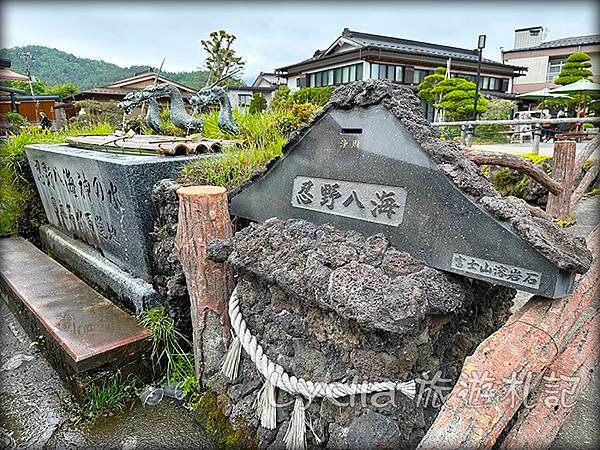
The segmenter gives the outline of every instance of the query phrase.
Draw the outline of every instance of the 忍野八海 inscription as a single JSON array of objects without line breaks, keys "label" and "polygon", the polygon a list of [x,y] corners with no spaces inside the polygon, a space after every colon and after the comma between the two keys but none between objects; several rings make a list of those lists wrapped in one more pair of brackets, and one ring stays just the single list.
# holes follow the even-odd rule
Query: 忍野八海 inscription
[{"label": "\u5fcd\u91ce\u516b\u6d77 inscription", "polygon": [[406,200],[406,191],[400,187],[319,178],[313,177],[298,176],[294,179],[291,203],[293,207],[306,209],[393,226],[397,226],[402,223]]},{"label": "\u5fcd\u91ce\u516b\u6d77 inscription", "polygon": [[[584,273],[591,262],[591,254],[586,248],[550,221],[533,216],[522,200],[502,197],[455,143],[442,140],[423,116],[417,99],[411,91],[386,81],[361,81],[338,87],[328,104],[316,114],[311,124],[292,136],[284,146],[282,155],[231,197],[232,215],[262,222],[272,217],[302,219],[318,224],[328,223],[340,229],[356,231],[366,236],[383,233],[395,247],[435,268],[553,298],[566,296],[573,287],[575,273]],[[468,255],[463,268],[455,255]]]}]

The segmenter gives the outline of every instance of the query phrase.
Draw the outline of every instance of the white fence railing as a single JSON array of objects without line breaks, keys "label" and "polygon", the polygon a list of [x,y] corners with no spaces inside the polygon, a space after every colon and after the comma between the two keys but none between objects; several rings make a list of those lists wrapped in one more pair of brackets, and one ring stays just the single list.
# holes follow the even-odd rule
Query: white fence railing
[{"label": "white fence railing", "polygon": [[[519,127],[513,133],[521,133],[524,131],[520,126],[531,126],[527,131],[532,135],[533,153],[539,153],[539,149],[542,133],[542,125],[555,124],[571,124],[588,123],[595,124],[600,123],[600,117],[584,117],[580,118],[564,118],[544,119],[540,118],[522,119],[500,120],[478,120],[462,121],[434,122],[430,124],[436,127],[453,126],[460,126],[462,131],[460,141],[470,149],[474,135],[474,127],[478,125],[510,125]],[[568,134],[568,131],[563,132]]]}]

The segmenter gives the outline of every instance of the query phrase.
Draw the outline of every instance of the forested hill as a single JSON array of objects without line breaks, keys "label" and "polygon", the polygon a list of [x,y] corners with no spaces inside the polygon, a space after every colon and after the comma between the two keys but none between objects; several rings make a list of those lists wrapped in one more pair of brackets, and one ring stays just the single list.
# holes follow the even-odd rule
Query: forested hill
[{"label": "forested hill", "polygon": [[[31,52],[33,59],[30,64],[33,74],[38,80],[43,81],[50,86],[71,82],[84,90],[109,84],[118,80],[130,77],[138,73],[148,70],[151,66],[133,66],[126,68],[100,60],[81,58],[57,49],[41,46],[28,46],[24,47],[15,47],[8,49],[0,49],[0,57],[10,59],[12,64],[11,69],[19,73],[25,74],[24,62],[18,56],[21,51]],[[191,87],[199,88],[205,84],[208,73],[203,71],[192,71],[188,72],[162,72],[163,76]]]}]

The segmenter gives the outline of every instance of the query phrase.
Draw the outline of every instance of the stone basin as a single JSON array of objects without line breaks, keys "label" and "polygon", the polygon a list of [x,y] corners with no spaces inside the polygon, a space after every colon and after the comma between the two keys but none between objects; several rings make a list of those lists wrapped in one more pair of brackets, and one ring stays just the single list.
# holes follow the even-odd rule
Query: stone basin
[{"label": "stone basin", "polygon": [[75,148],[64,144],[53,145],[45,144],[27,145],[26,153],[48,220],[52,226],[71,237],[84,242],[127,273],[149,282],[152,276],[152,258],[153,240],[151,234],[154,225],[155,211],[151,196],[152,187],[159,179],[176,177],[182,166],[193,159],[211,157],[211,155],[176,156],[121,154]]}]

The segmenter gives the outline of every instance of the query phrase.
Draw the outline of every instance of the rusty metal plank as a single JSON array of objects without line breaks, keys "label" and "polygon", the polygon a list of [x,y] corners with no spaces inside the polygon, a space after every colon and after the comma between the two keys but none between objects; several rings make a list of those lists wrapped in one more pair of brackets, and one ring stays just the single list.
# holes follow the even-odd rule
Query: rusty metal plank
[{"label": "rusty metal plank", "polygon": [[66,355],[66,359],[76,371],[83,372],[131,356],[146,347],[149,341],[149,332],[138,324],[132,317],[82,281],[69,271],[24,239],[16,237],[0,239],[0,282],[4,292],[8,292],[25,306],[49,338],[57,343]]}]

